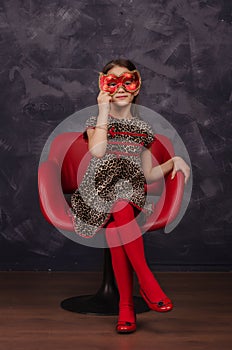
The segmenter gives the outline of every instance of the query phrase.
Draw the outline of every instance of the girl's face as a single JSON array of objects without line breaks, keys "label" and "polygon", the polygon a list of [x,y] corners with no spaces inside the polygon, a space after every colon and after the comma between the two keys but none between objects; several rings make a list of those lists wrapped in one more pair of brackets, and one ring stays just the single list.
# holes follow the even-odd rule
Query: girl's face
[{"label": "girl's face", "polygon": [[[123,106],[128,104],[132,102],[135,96],[138,95],[139,91],[139,88],[137,91],[133,92],[129,92],[124,89],[123,86],[121,86],[117,89],[116,93],[111,96],[111,102],[113,102],[119,105]],[[110,69],[107,73],[108,74],[113,74],[117,76],[125,72],[131,72],[131,71],[124,67],[118,66],[114,66],[114,67]]]}]

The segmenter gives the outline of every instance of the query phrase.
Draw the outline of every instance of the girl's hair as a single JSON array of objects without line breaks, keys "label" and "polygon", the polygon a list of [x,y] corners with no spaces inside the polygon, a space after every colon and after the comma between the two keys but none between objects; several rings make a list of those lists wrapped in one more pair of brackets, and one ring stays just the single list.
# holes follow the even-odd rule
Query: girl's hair
[{"label": "girl's hair", "polygon": [[[103,68],[102,71],[106,75],[108,71],[115,66],[125,67],[126,68],[131,71],[137,69],[135,65],[129,60],[127,59],[120,58],[118,59],[113,60],[109,61]],[[136,95],[133,99],[131,107],[131,112],[133,116],[133,117],[140,118],[139,111],[138,112],[139,99],[139,95]]]}]

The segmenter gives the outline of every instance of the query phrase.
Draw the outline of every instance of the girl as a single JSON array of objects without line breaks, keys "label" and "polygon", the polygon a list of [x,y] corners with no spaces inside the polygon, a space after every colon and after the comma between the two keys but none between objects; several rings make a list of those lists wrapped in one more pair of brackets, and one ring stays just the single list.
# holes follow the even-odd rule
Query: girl
[{"label": "girl", "polygon": [[113,268],[120,296],[119,307],[119,315],[116,329],[117,333],[130,333],[136,331],[136,319],[133,302],[133,269],[137,275],[140,288],[140,293],[150,308],[158,312],[166,312],[172,310],[173,306],[172,302],[165,294],[149,268],[145,258],[142,234],[138,221],[138,216],[149,215],[149,205],[146,200],[144,188],[144,183],[155,181],[172,171],[172,179],[178,170],[183,171],[186,183],[190,175],[190,168],[181,157],[174,157],[159,166],[152,167],[152,156],[150,150],[151,145],[154,140],[154,133],[150,125],[139,118],[135,107],[141,84],[141,77],[139,72],[131,61],[123,59],[116,59],[106,64],[99,76],[99,85],[100,91],[97,99],[99,111],[97,116],[91,117],[87,120],[85,133],[88,139],[88,144],[92,157],[86,173],[80,185],[71,198],[72,213],[75,230],[79,235],[89,238],[94,236],[98,230],[104,227],[106,239],[111,252]]}]

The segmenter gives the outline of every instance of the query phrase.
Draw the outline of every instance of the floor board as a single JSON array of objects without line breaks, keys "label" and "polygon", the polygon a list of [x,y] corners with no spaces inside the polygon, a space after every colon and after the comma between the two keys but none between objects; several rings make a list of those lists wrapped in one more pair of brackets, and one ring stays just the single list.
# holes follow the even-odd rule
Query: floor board
[{"label": "floor board", "polygon": [[[119,335],[114,331],[118,316],[100,316],[79,314],[66,311],[60,307],[60,303],[63,299],[78,295],[94,293],[98,289],[101,279],[101,273],[81,272],[0,272],[0,350],[72,350],[76,349],[85,350],[107,349],[114,350],[146,350],[150,349],[163,350],[202,350],[232,350],[232,273],[196,272],[160,272],[155,274],[164,290],[173,301],[175,306],[172,312],[164,314],[151,311],[137,315],[137,332],[127,335]],[[139,291],[135,282],[135,295]]]}]

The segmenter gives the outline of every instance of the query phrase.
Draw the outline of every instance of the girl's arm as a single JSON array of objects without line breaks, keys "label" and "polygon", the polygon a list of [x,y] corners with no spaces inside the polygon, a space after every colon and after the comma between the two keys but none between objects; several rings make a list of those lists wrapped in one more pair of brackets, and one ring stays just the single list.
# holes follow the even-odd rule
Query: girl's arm
[{"label": "girl's arm", "polygon": [[103,157],[106,151],[107,143],[107,129],[108,115],[110,108],[111,96],[107,93],[101,90],[97,98],[99,110],[99,114],[98,115],[96,124],[95,129],[87,129],[88,141],[88,146],[91,154],[96,157],[100,158]]},{"label": "girl's arm", "polygon": [[144,174],[147,182],[151,182],[156,181],[162,178],[166,175],[171,171],[172,171],[172,176],[171,178],[173,179],[177,171],[181,170],[183,173],[185,177],[185,182],[186,184],[190,176],[190,168],[184,160],[180,157],[176,156],[163,163],[160,165],[153,167],[152,164],[152,154],[150,149],[146,149],[142,154],[142,165]]},{"label": "girl's arm", "polygon": [[100,158],[104,156],[106,150],[107,144],[107,121],[108,117],[101,116],[101,114],[99,114],[97,119],[97,123],[95,127],[95,129],[87,129],[88,141],[88,146],[91,154],[96,157]]}]

